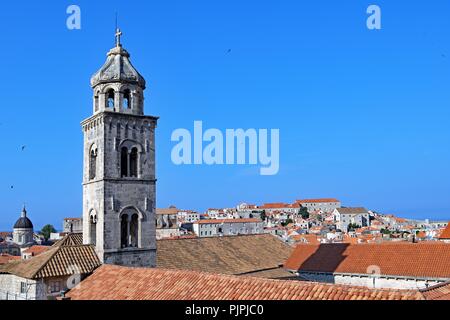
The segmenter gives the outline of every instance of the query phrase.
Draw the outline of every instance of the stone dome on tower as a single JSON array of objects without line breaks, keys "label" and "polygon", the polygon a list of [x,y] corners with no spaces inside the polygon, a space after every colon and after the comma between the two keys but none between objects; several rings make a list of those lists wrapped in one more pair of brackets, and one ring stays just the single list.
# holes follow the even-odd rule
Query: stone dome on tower
[{"label": "stone dome on tower", "polygon": [[146,84],[145,80],[133,66],[129,60],[130,54],[122,46],[120,42],[121,31],[117,28],[116,37],[116,46],[109,51],[107,55],[107,60],[103,66],[91,77],[91,85],[93,88],[100,84],[111,83],[117,82],[134,84],[139,86],[143,89],[145,89]]},{"label": "stone dome on tower", "polygon": [[13,230],[13,242],[18,245],[21,246],[27,245],[33,243],[33,225],[31,221],[27,216],[27,212],[25,206],[24,206],[22,211],[21,216],[16,222],[14,225]]},{"label": "stone dome on tower", "polygon": [[21,216],[15,223],[13,228],[16,229],[33,229],[33,225],[31,221],[27,216],[27,212],[25,206],[22,211]]}]

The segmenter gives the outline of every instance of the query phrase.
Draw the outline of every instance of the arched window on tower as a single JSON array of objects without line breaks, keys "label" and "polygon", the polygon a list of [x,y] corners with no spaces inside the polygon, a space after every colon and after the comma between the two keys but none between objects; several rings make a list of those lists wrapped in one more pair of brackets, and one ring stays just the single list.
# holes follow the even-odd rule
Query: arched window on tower
[{"label": "arched window on tower", "polygon": [[115,90],[111,89],[107,91],[106,96],[106,108],[108,108],[113,109],[114,107],[115,96],[114,91]]},{"label": "arched window on tower", "polygon": [[130,176],[133,177],[137,177],[138,175],[138,149],[135,147],[133,147],[130,154]]},{"label": "arched window on tower", "polygon": [[96,236],[97,218],[95,212],[92,212],[90,215],[90,222],[89,226],[90,226],[89,230],[90,234],[90,244],[95,245],[96,245]]},{"label": "arched window on tower", "polygon": [[94,97],[94,112],[97,112],[99,109],[99,93],[97,92]]},{"label": "arched window on tower", "polygon": [[131,219],[130,226],[130,246],[133,247],[138,247],[138,235],[139,225],[138,216],[137,214],[133,214]]},{"label": "arched window on tower", "polygon": [[89,179],[91,180],[95,179],[96,175],[96,170],[97,164],[96,166],[97,158],[97,149],[94,145],[91,149],[90,153],[89,164]]},{"label": "arched window on tower", "polygon": [[127,177],[128,175],[128,150],[126,147],[122,147],[121,150],[121,177]]},{"label": "arched window on tower", "polygon": [[128,247],[128,242],[129,244],[128,237],[129,231],[128,226],[129,228],[128,221],[128,216],[127,214],[123,214],[121,217],[121,247],[123,248]]},{"label": "arched window on tower", "polygon": [[127,88],[124,92],[123,103],[123,108],[126,109],[131,109],[131,91],[128,89]]}]

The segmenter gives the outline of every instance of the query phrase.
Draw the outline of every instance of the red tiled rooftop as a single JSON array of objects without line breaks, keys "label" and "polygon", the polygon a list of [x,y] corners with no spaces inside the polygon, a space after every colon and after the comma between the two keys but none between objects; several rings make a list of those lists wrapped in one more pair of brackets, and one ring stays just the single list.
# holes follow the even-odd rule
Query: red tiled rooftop
[{"label": "red tiled rooftop", "polygon": [[428,288],[426,289],[421,290],[423,296],[428,300],[450,300],[450,281],[445,283],[436,285]]},{"label": "red tiled rooftop", "polygon": [[0,265],[7,263],[11,261],[21,260],[21,257],[19,256],[14,256],[7,254],[0,254]]},{"label": "red tiled rooftop", "polygon": [[449,223],[442,233],[440,234],[439,239],[450,239],[450,221]]},{"label": "red tiled rooftop", "polygon": [[415,244],[404,242],[396,242],[387,244],[332,244],[310,245],[299,244],[285,264],[285,267],[290,270],[345,273],[366,274],[368,267],[374,265],[379,266],[383,275],[391,275],[436,278],[450,278],[450,244],[439,242],[423,242]]},{"label": "red tiled rooftop", "polygon": [[274,280],[251,277],[243,277],[206,273],[202,272],[145,268],[133,268],[108,265],[103,265],[90,276],[84,280],[75,288],[68,292],[66,296],[74,300],[422,300],[423,296],[416,290],[405,291],[393,290],[374,290],[366,288],[298,281]]},{"label": "red tiled rooftop", "polygon": [[290,205],[286,203],[266,203],[263,205],[258,207],[261,209],[276,209],[289,207]]},{"label": "red tiled rooftop", "polygon": [[244,219],[207,219],[195,221],[194,224],[213,224],[232,223],[249,223],[262,222],[262,220],[255,218],[248,218]]},{"label": "red tiled rooftop", "polygon": [[317,199],[310,199],[296,200],[297,203],[328,203],[333,202],[331,203],[340,202],[338,199],[332,198],[319,198]]},{"label": "red tiled rooftop", "polygon": [[23,253],[30,254],[31,254],[34,256],[36,256],[51,249],[51,247],[49,246],[33,245],[35,246],[30,247],[27,249],[23,251]]}]

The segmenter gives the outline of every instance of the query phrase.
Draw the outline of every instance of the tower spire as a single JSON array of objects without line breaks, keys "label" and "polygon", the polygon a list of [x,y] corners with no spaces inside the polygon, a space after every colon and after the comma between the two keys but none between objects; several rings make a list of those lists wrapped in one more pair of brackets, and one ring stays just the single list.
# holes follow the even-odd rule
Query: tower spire
[{"label": "tower spire", "polygon": [[25,203],[24,203],[21,215],[21,217],[26,217],[27,214],[26,207]]}]

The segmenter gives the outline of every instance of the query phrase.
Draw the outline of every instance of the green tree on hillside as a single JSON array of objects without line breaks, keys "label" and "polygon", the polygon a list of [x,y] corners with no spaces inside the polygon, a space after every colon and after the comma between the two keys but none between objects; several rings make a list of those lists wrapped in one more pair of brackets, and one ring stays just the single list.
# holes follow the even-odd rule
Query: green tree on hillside
[{"label": "green tree on hillside", "polygon": [[303,219],[308,219],[309,217],[309,213],[307,208],[305,207],[301,207],[299,210],[299,215],[301,215]]}]

